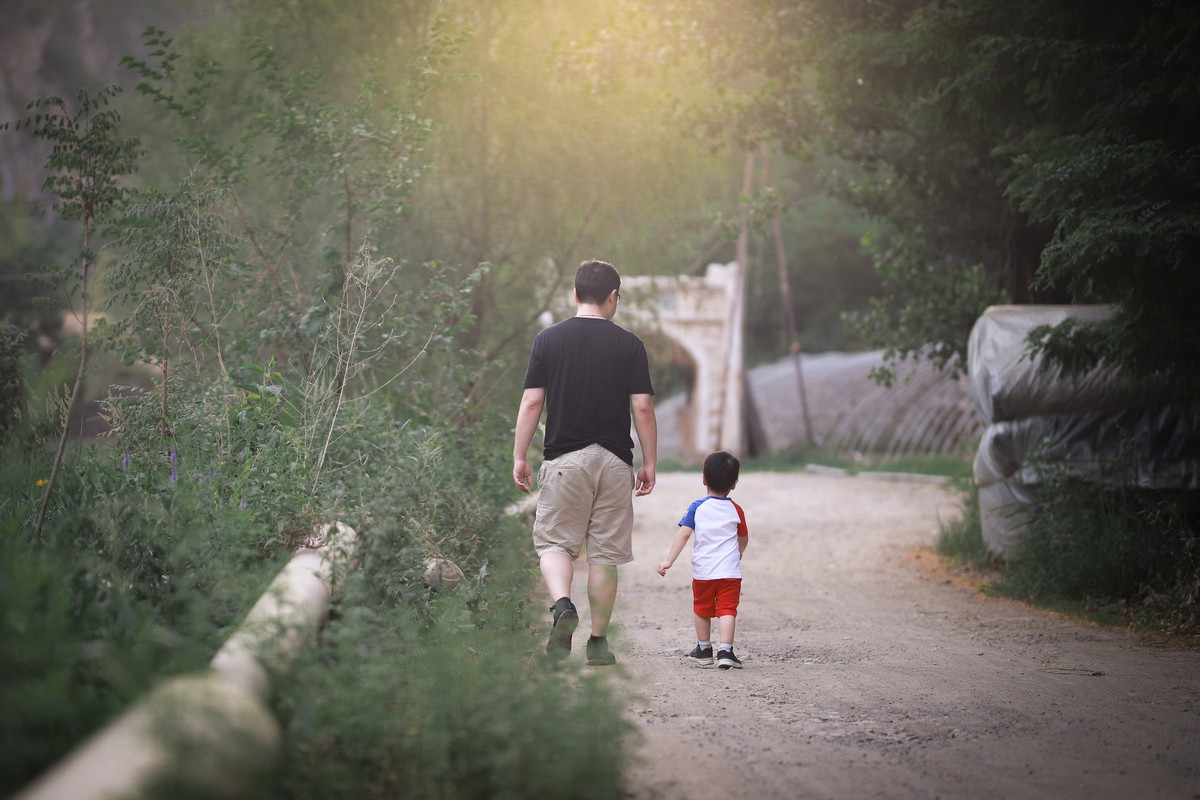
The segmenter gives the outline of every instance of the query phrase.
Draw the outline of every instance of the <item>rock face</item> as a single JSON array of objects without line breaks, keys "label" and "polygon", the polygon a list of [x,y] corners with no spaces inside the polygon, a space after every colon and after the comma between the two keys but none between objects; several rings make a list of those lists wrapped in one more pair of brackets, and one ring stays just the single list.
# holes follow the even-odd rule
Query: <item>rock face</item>
[{"label": "rock face", "polygon": [[[171,29],[184,18],[174,0],[135,0],[118,3],[101,3],[96,0],[3,0],[3,22],[0,26],[0,122],[22,118],[26,104],[37,97],[57,95],[71,100],[82,88],[92,92],[111,83],[132,85],[132,73],[120,67],[121,57],[141,54],[141,35],[148,24]],[[43,179],[42,165],[48,149],[45,144],[11,131],[0,135],[0,199],[37,196]]]}]

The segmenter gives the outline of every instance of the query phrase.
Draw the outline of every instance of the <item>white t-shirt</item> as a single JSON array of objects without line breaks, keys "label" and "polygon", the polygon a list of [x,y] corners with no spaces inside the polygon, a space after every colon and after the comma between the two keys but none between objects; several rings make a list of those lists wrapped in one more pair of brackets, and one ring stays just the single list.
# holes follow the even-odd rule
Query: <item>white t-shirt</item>
[{"label": "white t-shirt", "polygon": [[748,536],[744,513],[740,506],[727,497],[706,496],[692,503],[678,524],[695,530],[692,557],[693,578],[699,580],[709,580],[725,578],[742,578],[738,538]]}]

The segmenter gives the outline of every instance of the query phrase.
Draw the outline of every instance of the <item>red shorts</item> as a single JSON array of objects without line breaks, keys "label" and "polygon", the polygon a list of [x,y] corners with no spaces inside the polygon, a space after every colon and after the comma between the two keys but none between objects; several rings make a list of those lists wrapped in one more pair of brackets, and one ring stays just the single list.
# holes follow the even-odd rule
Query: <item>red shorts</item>
[{"label": "red shorts", "polygon": [[736,616],[739,603],[742,578],[724,578],[707,580],[693,580],[694,613],[701,618],[711,618],[725,616]]}]

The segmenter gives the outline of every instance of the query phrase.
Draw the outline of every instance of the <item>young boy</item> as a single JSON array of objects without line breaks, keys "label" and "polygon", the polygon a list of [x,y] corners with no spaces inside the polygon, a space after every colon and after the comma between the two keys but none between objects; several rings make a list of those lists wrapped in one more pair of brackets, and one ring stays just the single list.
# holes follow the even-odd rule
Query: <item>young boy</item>
[{"label": "young boy", "polygon": [[742,577],[740,562],[749,538],[743,510],[727,496],[738,483],[740,460],[726,451],[717,451],[706,457],[703,468],[703,482],[708,492],[707,496],[692,503],[679,523],[679,529],[666,558],[656,569],[664,577],[694,533],[695,537],[692,556],[694,621],[698,642],[687,658],[702,666],[710,666],[715,662],[711,639],[711,618],[719,619],[719,646],[715,657],[719,669],[742,668],[742,664],[733,651],[736,616],[739,603]]}]

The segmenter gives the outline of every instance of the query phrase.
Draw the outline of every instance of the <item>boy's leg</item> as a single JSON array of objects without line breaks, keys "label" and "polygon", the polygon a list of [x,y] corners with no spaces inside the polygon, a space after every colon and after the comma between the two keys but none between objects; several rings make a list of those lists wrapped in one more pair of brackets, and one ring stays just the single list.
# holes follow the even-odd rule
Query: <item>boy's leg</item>
[{"label": "boy's leg", "polygon": [[719,618],[719,643],[723,645],[725,644],[732,645],[734,641],[735,630],[736,626],[736,615],[724,615]]},{"label": "boy's leg", "polygon": [[742,668],[741,661],[733,653],[733,646],[736,624],[737,609],[740,602],[741,579],[723,579],[718,592],[717,608],[720,638],[716,661],[719,669]]},{"label": "boy's leg", "polygon": [[702,616],[694,613],[694,619],[697,641],[709,641],[711,637],[711,619],[706,616]]}]

